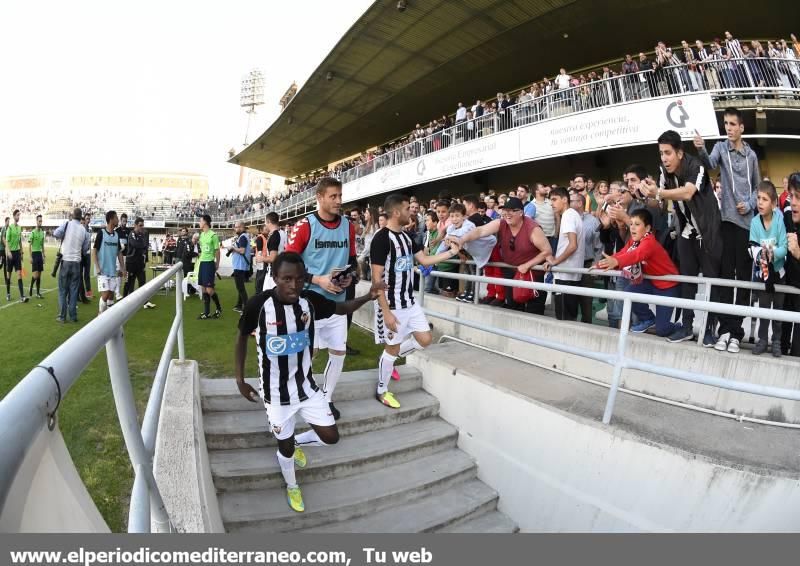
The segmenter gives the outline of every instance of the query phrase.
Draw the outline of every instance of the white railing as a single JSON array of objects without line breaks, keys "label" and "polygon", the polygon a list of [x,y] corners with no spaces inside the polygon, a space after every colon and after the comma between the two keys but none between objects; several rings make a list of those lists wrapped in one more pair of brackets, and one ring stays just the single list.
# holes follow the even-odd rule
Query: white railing
[{"label": "white railing", "polygon": [[[169,532],[174,530],[153,474],[153,451],[168,367],[177,343],[179,361],[185,359],[183,332],[182,264],[178,263],[100,315],[74,334],[26,375],[0,403],[0,515],[3,510],[26,453],[36,435],[46,426],[51,433],[56,429],[58,407],[71,387],[100,350],[105,347],[114,399],[123,436],[135,476],[129,511],[129,532],[150,532],[151,518],[158,532]],[[153,382],[141,430],[138,424],[136,404],[130,378],[123,325],[142,309],[143,305],[173,278],[175,277],[176,311]]]},{"label": "white railing", "polygon": [[[701,296],[703,301],[712,301],[712,287],[725,287],[735,289],[745,289],[753,291],[764,291],[764,283],[727,279],[680,275],[657,276],[643,275],[644,279],[668,281],[697,285],[697,295]],[[594,277],[620,277],[624,275],[620,270],[605,270],[593,268],[576,268],[556,267],[551,270],[555,273],[564,273],[586,275]],[[477,275],[483,276],[485,267],[497,267],[503,269],[510,269],[517,270],[516,266],[500,262],[489,262],[482,268],[477,268]],[[800,288],[782,284],[775,286],[776,292],[787,294],[800,295]],[[704,329],[707,318],[707,311],[701,311],[701,315],[698,319],[699,326]],[[475,266],[475,262],[471,260],[466,261],[450,260],[442,263],[462,264]],[[532,271],[545,272],[543,265],[532,266]],[[700,333],[698,337],[698,344],[702,344],[704,334]],[[440,276],[445,279],[449,277],[448,272],[440,272]],[[478,294],[474,293],[474,303],[479,304]],[[424,287],[419,290],[424,294]]]},{"label": "white railing", "polygon": [[[623,369],[634,369],[663,376],[740,392],[791,400],[800,401],[800,390],[775,387],[750,383],[663,366],[637,360],[626,355],[627,340],[630,328],[630,317],[633,303],[647,303],[652,305],[763,319],[800,324],[800,313],[769,309],[740,306],[701,300],[693,300],[580,287],[468,275],[441,271],[442,277],[476,283],[492,284],[504,287],[515,287],[587,297],[621,301],[623,306],[616,354],[589,351],[581,347],[529,336],[438,312],[428,308],[423,309],[429,316],[485,332],[605,363],[613,367],[612,381],[603,417],[603,423],[610,423]],[[699,284],[711,282],[708,286],[715,285],[737,286],[740,282],[717,279],[678,277]],[[425,275],[420,276],[420,300],[424,306]],[[564,269],[564,272],[585,272],[588,270]],[[795,293],[798,289],[786,288]]]}]

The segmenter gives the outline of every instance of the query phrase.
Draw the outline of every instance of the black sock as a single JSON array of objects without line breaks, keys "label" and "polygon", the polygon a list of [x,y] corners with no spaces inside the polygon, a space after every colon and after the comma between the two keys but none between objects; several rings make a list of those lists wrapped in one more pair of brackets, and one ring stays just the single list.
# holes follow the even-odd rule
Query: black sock
[{"label": "black sock", "polygon": [[22,279],[18,279],[18,287],[19,289],[20,297],[24,297],[24,285]]},{"label": "black sock", "polygon": [[220,302],[218,296],[216,292],[214,292],[211,296],[216,306],[217,311],[218,310],[221,310],[221,307]]},{"label": "black sock", "polygon": [[32,296],[33,294],[33,290],[35,279],[32,279],[30,285],[29,292],[29,296]]},{"label": "black sock", "polygon": [[203,293],[204,311],[204,315],[208,315],[210,311],[210,297],[207,293]]},{"label": "black sock", "polygon": [[40,294],[40,289],[41,277],[40,277],[36,279],[36,286],[37,294]]},{"label": "black sock", "polygon": [[7,294],[10,295],[10,290],[11,280],[10,278],[6,278],[5,281],[7,290]]}]

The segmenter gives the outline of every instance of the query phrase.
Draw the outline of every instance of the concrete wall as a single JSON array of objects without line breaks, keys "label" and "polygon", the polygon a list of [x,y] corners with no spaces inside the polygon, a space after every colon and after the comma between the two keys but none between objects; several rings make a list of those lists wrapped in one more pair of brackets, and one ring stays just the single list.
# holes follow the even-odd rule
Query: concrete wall
[{"label": "concrete wall", "polygon": [[224,532],[211,473],[203,426],[198,365],[195,361],[180,362],[173,359],[169,368],[160,417],[154,460],[154,474],[171,520],[179,532],[193,533]]},{"label": "concrete wall", "polygon": [[17,474],[0,516],[0,533],[106,533],[110,531],[91,498],[76,469],[59,430],[48,431],[43,420],[42,427],[32,444],[28,447],[27,454]]},{"label": "concrete wall", "polygon": [[424,354],[415,354],[410,361],[423,371],[424,388],[439,399],[441,417],[460,429],[459,446],[478,461],[480,478],[500,493],[499,509],[512,518],[524,532],[600,531],[607,532],[668,531],[693,532],[721,531],[748,532],[800,531],[800,484],[795,477],[772,476],[724,466],[703,457],[645,441],[597,422],[571,415],[529,399],[482,378],[459,371]]},{"label": "concrete wall", "polygon": [[[644,362],[738,380],[800,390],[800,376],[797,359],[786,357],[779,359],[764,356],[757,358],[746,351],[733,355],[699,347],[692,343],[671,344],[652,336],[630,335],[628,339],[628,356]],[[475,306],[433,296],[426,296],[424,306],[439,312],[534,337],[583,347],[588,351],[616,353],[618,332],[602,326],[558,321],[551,317],[516,313],[508,310]],[[682,381],[634,370],[624,370],[622,376],[623,387],[669,399],[727,412],[764,418],[781,410],[787,422],[800,422],[800,402],[784,400],[731,391]],[[611,366],[578,356],[567,354],[430,317],[436,337],[447,334],[548,367],[610,383],[612,371]],[[357,321],[372,329],[372,307],[369,303],[355,314]]]}]

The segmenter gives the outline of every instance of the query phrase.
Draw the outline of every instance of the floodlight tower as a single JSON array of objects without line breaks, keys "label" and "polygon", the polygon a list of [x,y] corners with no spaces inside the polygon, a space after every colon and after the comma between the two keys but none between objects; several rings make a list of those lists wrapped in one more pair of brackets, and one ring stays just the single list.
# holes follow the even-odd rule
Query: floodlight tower
[{"label": "floodlight tower", "polygon": [[260,70],[254,69],[242,78],[240,96],[240,106],[245,109],[248,115],[247,125],[244,142],[245,147],[248,143],[249,130],[257,107],[264,104],[264,75]]}]

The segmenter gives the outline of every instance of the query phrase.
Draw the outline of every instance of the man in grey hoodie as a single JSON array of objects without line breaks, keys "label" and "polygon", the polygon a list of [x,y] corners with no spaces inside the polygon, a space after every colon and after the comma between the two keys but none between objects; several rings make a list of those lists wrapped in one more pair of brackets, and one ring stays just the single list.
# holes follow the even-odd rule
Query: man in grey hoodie
[{"label": "man in grey hoodie", "polygon": [[[693,138],[701,162],[709,169],[719,168],[722,188],[721,201],[721,231],[723,246],[720,269],[720,278],[751,281],[752,261],[748,253],[749,231],[755,208],[757,188],[761,178],[757,156],[751,147],[742,140],[744,126],[742,113],[736,108],[731,107],[724,110],[724,125],[727,139],[716,143],[709,155],[702,137],[698,134]],[[719,337],[714,347],[717,351],[739,352],[739,345],[744,335],[742,316],[719,315]],[[736,304],[746,306],[750,305],[750,290],[736,289]],[[719,293],[720,302],[733,304],[733,288],[720,288]],[[705,344],[707,348],[713,344]]]}]

